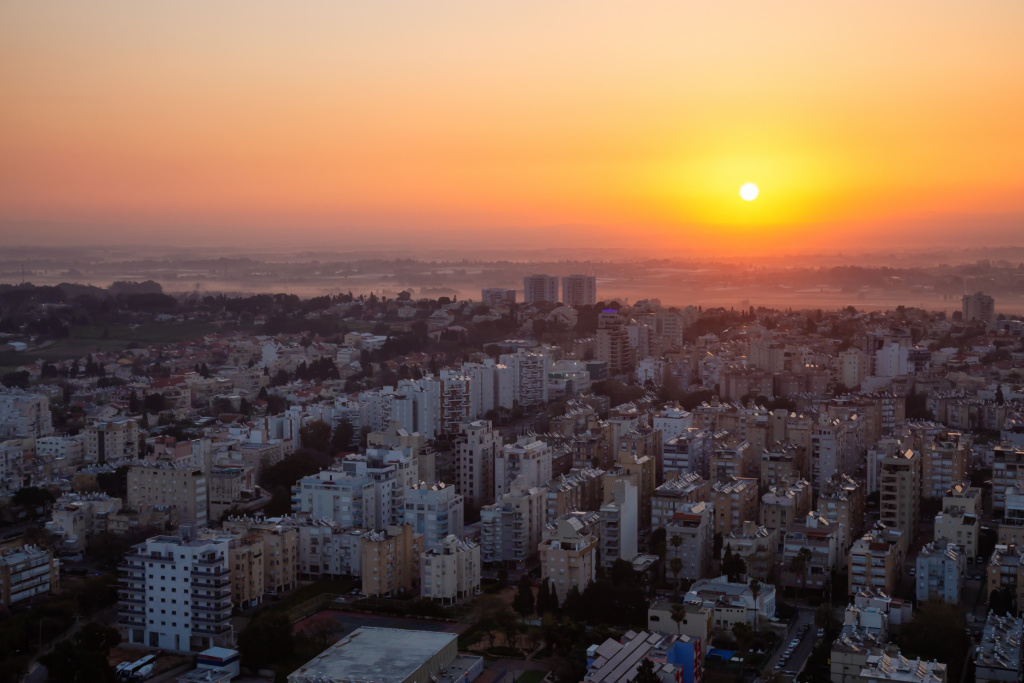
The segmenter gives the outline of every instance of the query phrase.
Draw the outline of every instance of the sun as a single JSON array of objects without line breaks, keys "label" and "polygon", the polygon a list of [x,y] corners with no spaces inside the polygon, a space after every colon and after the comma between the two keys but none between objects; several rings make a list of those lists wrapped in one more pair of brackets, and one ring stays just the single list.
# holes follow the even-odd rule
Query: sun
[{"label": "sun", "polygon": [[756,184],[748,182],[742,185],[739,191],[741,198],[746,201],[752,201],[758,197],[759,193],[759,189]]}]

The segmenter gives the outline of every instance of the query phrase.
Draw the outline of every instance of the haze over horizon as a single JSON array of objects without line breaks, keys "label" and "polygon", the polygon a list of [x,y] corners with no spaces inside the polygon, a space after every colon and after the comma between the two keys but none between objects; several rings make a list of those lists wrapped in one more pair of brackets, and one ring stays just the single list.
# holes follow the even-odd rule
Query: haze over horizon
[{"label": "haze over horizon", "polygon": [[[167,6],[115,3],[11,2],[0,5],[0,81],[6,104],[0,111],[0,237],[5,245],[131,245],[168,243],[215,247],[374,248],[625,248],[641,254],[763,259],[798,253],[857,253],[901,249],[1019,245],[1024,221],[1024,41],[1019,40],[1024,4],[1011,0],[883,3],[737,2],[709,4],[519,3],[440,2],[397,8],[380,3],[313,2],[295,6],[259,2],[183,3]],[[742,201],[737,191],[747,181],[760,186],[756,201]]]}]

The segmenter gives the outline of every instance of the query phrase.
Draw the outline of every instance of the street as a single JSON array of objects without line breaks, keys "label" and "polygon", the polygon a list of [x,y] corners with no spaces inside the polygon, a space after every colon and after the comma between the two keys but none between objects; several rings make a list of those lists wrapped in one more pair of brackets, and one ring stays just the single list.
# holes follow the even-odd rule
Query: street
[{"label": "street", "polygon": [[[769,672],[777,670],[789,680],[793,680],[798,673],[802,670],[815,644],[814,608],[800,606],[798,610],[797,618],[782,639],[777,652],[769,660],[764,671]],[[799,638],[799,643],[784,665],[779,663],[791,641]],[[807,626],[807,632],[802,638],[799,634],[800,628]]]}]

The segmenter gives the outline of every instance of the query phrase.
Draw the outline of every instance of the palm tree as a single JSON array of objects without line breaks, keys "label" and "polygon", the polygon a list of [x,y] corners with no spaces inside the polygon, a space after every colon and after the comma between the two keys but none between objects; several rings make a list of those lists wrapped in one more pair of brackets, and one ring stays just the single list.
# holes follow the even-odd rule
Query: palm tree
[{"label": "palm tree", "polygon": [[669,567],[673,574],[675,579],[675,591],[678,595],[679,587],[678,575],[683,570],[683,561],[678,557],[673,557],[669,563]]},{"label": "palm tree", "polygon": [[759,613],[758,598],[762,588],[761,582],[757,578],[752,578],[749,583],[749,588],[753,597],[755,614],[754,630],[758,631],[758,617]]},{"label": "palm tree", "polygon": [[677,625],[677,635],[680,631],[680,625],[686,618],[685,606],[683,604],[675,603],[671,605],[671,618]]},{"label": "palm tree", "polygon": [[800,577],[801,591],[805,586],[805,578],[809,563],[813,556],[811,550],[805,547],[800,549],[798,553],[793,558],[790,563],[790,570]]}]

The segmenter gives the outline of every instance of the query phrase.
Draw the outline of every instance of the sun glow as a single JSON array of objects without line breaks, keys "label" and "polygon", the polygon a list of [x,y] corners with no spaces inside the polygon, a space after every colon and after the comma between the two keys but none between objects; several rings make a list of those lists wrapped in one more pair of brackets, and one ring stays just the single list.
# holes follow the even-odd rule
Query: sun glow
[{"label": "sun glow", "polygon": [[742,199],[749,202],[757,198],[759,194],[759,189],[756,184],[748,182],[741,186],[739,193]]}]

